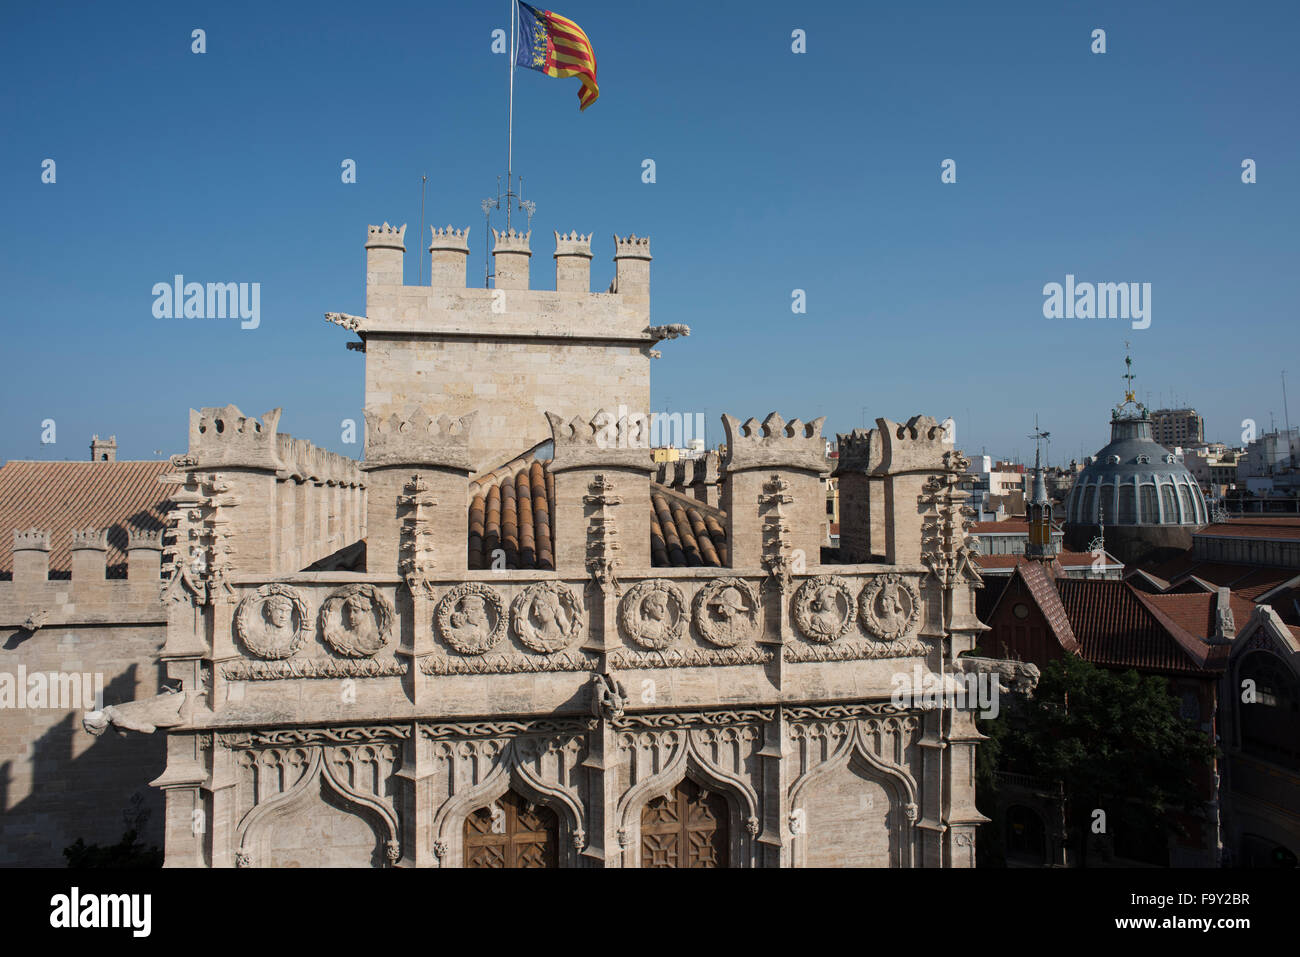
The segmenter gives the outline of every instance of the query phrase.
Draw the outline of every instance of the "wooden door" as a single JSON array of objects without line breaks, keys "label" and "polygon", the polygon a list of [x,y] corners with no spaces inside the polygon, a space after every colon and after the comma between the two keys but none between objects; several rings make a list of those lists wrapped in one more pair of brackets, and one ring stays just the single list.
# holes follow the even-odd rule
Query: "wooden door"
[{"label": "wooden door", "polygon": [[729,812],[727,800],[722,794],[704,789],[689,779],[684,779],[672,793],[649,801],[643,810],[641,828],[641,865],[645,867],[720,868],[728,866],[728,830]]},{"label": "wooden door", "polygon": [[509,791],[498,800],[473,812],[467,817],[464,828],[464,866],[472,868],[557,868],[558,830],[558,816],[546,807],[534,804],[513,791]]}]

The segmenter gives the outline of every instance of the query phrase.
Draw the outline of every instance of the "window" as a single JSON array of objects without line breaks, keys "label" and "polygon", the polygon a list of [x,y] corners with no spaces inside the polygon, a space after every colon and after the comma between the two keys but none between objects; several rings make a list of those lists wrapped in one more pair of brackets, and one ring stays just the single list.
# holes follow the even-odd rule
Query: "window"
[{"label": "window", "polygon": [[1162,484],[1160,490],[1163,509],[1163,522],[1168,523],[1176,523],[1178,519],[1177,504],[1175,498],[1175,492],[1172,484]]},{"label": "window", "polygon": [[1136,487],[1130,484],[1120,485],[1117,525],[1131,525],[1137,523],[1136,506]]},{"label": "window", "polygon": [[1090,485],[1084,489],[1083,504],[1079,518],[1081,522],[1088,523],[1094,522],[1096,514],[1095,508],[1096,486]]},{"label": "window", "polygon": [[1145,484],[1140,487],[1140,515],[1139,522],[1143,524],[1158,524],[1159,520],[1158,507],[1155,486],[1151,484]]},{"label": "window", "polygon": [[1195,512],[1189,487],[1185,484],[1180,483],[1178,487],[1180,499],[1183,509],[1183,513],[1182,524],[1195,524]]}]

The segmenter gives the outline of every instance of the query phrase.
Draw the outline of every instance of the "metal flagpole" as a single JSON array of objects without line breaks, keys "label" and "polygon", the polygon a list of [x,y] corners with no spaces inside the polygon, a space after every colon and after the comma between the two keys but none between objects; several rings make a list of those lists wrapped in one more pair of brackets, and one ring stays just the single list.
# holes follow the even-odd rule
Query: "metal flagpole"
[{"label": "metal flagpole", "polygon": [[511,0],[510,49],[509,81],[508,124],[507,201],[506,205],[507,219],[506,225],[509,232],[510,223],[512,184],[513,124],[513,83],[517,53],[517,0]]}]

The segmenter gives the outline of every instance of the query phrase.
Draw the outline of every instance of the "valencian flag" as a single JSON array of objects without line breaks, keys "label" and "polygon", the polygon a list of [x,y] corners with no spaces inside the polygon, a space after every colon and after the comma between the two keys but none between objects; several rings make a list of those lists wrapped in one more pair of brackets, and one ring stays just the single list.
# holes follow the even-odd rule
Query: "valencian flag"
[{"label": "valencian flag", "polygon": [[582,85],[578,94],[581,112],[591,105],[600,95],[596,80],[596,61],[592,47],[584,31],[573,21],[551,11],[540,11],[525,3],[519,2],[519,26],[515,64],[538,71],[552,77],[579,77]]}]

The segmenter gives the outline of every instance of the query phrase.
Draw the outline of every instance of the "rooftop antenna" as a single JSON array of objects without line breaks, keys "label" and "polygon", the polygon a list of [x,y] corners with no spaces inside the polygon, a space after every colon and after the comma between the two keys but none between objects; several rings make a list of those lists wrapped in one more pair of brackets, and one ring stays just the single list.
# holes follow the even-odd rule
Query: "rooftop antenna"
[{"label": "rooftop antenna", "polygon": [[1285,379],[1286,381],[1286,371],[1282,370],[1281,374],[1282,386],[1282,391],[1284,402],[1284,414],[1287,432],[1290,433],[1289,416],[1289,407],[1287,399]]}]

